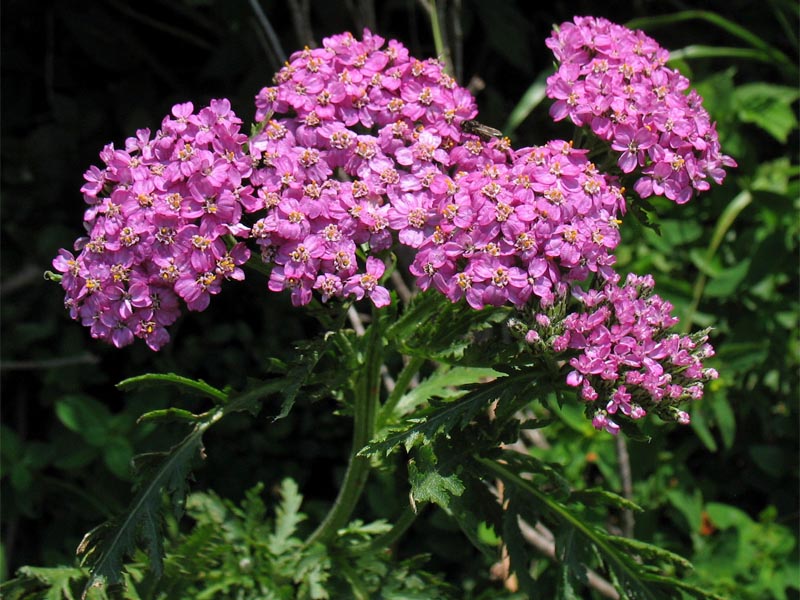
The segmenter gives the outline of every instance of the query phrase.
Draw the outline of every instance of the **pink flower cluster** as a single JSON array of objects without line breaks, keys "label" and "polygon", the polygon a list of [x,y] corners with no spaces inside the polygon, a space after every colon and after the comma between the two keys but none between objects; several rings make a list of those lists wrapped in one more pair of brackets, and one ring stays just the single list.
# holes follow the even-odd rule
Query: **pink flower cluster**
[{"label": "pink flower cluster", "polygon": [[511,303],[520,307],[533,298],[543,306],[551,305],[557,297],[565,295],[571,282],[582,281],[592,272],[609,277],[614,258],[610,252],[620,242],[617,215],[625,209],[621,191],[586,158],[586,151],[573,148],[572,143],[553,141],[544,146],[518,150],[511,161],[467,165],[469,153],[457,163],[459,168],[467,166],[469,170],[460,172],[444,192],[420,197],[414,207],[424,210],[426,227],[410,270],[416,277],[420,288],[434,287],[454,302],[463,297],[474,309]]},{"label": "pink flower cluster", "polygon": [[[518,322],[518,333],[539,350],[558,353],[573,350],[567,383],[580,389],[595,427],[617,433],[619,415],[636,421],[650,411],[665,419],[688,422],[688,415],[676,407],[684,400],[702,396],[703,382],[717,375],[701,361],[714,354],[703,332],[690,337],[666,333],[675,322],[669,304],[652,293],[653,278],[630,276],[622,287],[613,269],[625,199],[616,179],[599,171],[585,151],[559,139],[538,147],[513,150],[508,139],[485,140],[463,129],[478,114],[473,97],[445,73],[439,61],[413,59],[402,44],[365,32],[362,41],[347,33],[325,39],[321,48],[297,51],[256,98],[256,133],[248,140],[227,100],[217,100],[195,114],[191,103],[176,105],[154,137],[142,129],[119,150],[108,144],[100,154],[105,168],[91,167],[82,190],[89,206],[84,219],[88,235],[76,242],[77,257],[63,249],[55,260],[71,316],[91,328],[92,335],[122,347],[138,336],[156,351],[170,338],[165,329],[177,319],[181,298],[190,310],[204,310],[225,279],[240,280],[250,251],[235,238],[252,237],[270,271],[269,290],[288,290],[295,306],[309,303],[315,291],[325,301],[334,298],[369,299],[377,308],[390,304],[390,292],[380,284],[386,268],[382,257],[399,244],[412,250],[411,272],[422,290],[434,288],[455,303],[463,297],[473,309],[511,304],[532,315],[530,326]],[[642,196],[661,193],[681,204],[722,177],[733,161],[720,153],[716,132],[696,93],[684,94],[689,81],[664,66],[668,54],[647,37],[601,19],[578,18],[561,26],[548,42],[562,65],[548,83],[553,117],[585,125],[621,154],[618,163],[623,173],[642,172],[634,188]],[[564,316],[569,290],[584,308]],[[597,276],[589,292],[576,285]],[[243,213],[256,213],[250,226],[242,223]]]},{"label": "pink flower cluster", "polygon": [[640,31],[633,31],[598,17],[576,17],[574,21],[561,24],[546,42],[560,64],[556,73],[547,79],[547,95],[556,100],[549,113],[557,121],[568,117],[578,126],[588,126],[601,139],[611,143],[611,148],[619,154],[618,165],[625,174],[641,168],[642,177],[635,182],[634,189],[643,199],[652,195],[663,195],[680,204],[689,201],[695,191],[709,190],[708,178],[720,184],[726,175],[723,167],[735,166],[735,161],[721,153],[717,132],[696,91],[686,92],[690,82],[676,70],[667,68],[668,52]]},{"label": "pink flower cluster", "polygon": [[249,143],[254,166],[251,180],[265,214],[251,229],[265,261],[273,265],[268,288],[274,291],[289,289],[294,305],[308,304],[315,289],[326,300],[333,297],[369,297],[377,307],[390,303],[388,291],[377,283],[384,271],[383,263],[374,255],[393,246],[395,231],[401,243],[417,248],[431,229],[431,197],[443,197],[453,185],[446,172],[463,137],[460,123],[476,115],[474,98],[443,71],[440,61],[414,59],[400,42],[390,41],[385,48],[383,39],[365,30],[363,41],[347,33],[325,39],[321,48],[297,51],[275,77],[274,86],[265,88],[256,97],[257,115],[262,130]]},{"label": "pink flower cluster", "polygon": [[66,294],[65,303],[72,317],[91,328],[91,335],[121,347],[140,337],[155,351],[170,339],[165,328],[179,317],[179,298],[184,300],[190,310],[204,310],[224,279],[241,279],[245,276],[239,267],[250,255],[242,243],[232,244],[233,236],[246,236],[249,229],[240,223],[242,212],[255,210],[257,203],[245,181],[252,169],[243,147],[248,138],[239,132],[241,122],[232,111],[228,100],[216,100],[195,114],[191,103],[176,105],[152,140],[146,128],[127,140],[123,150],[107,145],[100,154],[105,168],[91,167],[85,174],[86,183],[81,189],[88,206],[83,220],[88,235],[75,241],[76,256],[63,248],[52,264],[63,275],[61,282]]},{"label": "pink flower cluster", "polygon": [[654,282],[651,276],[642,277],[630,274],[622,286],[610,281],[600,290],[574,290],[573,293],[586,310],[572,313],[563,320],[563,333],[552,342],[556,350],[572,349],[580,352],[568,362],[573,369],[567,377],[567,384],[580,388],[582,397],[589,405],[594,427],[617,433],[620,427],[611,417],[619,414],[636,421],[651,412],[668,421],[689,422],[689,415],[677,407],[685,401],[702,397],[704,381],[717,378],[717,371],[703,367],[702,361],[715,353],[707,341],[707,330],[688,336],[667,332],[679,320],[671,315],[672,305],[653,293]]}]

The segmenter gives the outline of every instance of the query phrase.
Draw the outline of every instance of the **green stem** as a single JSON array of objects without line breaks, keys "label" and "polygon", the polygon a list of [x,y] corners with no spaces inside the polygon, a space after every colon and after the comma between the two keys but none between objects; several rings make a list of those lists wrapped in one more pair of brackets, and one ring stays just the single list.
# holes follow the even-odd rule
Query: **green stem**
[{"label": "green stem", "polygon": [[430,9],[429,14],[431,21],[432,32],[434,40],[435,49],[438,57],[444,62],[444,68],[446,73],[452,76],[453,72],[449,50],[444,43],[439,20],[438,9],[436,4],[436,0],[430,0]]},{"label": "green stem", "polygon": [[374,308],[372,322],[365,336],[365,349],[364,360],[360,376],[355,386],[354,413],[354,427],[351,450],[348,467],[339,493],[332,507],[322,522],[306,541],[306,546],[318,542],[325,544],[332,540],[339,529],[346,525],[360,497],[367,479],[370,467],[370,457],[359,456],[358,452],[372,439],[374,433],[377,408],[380,395],[380,367],[382,363],[382,339],[377,311]]},{"label": "green stem", "polygon": [[390,419],[393,412],[402,397],[407,390],[412,379],[418,372],[421,367],[424,363],[426,359],[414,356],[410,359],[401,372],[393,389],[387,400],[379,412],[377,420],[377,428],[380,429]]}]

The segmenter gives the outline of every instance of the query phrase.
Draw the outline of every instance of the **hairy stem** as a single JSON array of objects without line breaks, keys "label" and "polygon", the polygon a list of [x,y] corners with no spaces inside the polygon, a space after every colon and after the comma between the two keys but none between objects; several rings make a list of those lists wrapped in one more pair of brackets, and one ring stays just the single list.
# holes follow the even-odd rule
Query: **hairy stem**
[{"label": "hairy stem", "polygon": [[339,493],[332,507],[322,522],[306,541],[306,546],[317,542],[328,543],[335,537],[337,531],[347,523],[360,497],[367,479],[370,467],[370,459],[357,453],[372,439],[374,432],[377,408],[380,395],[380,369],[382,362],[382,340],[377,312],[373,308],[373,321],[366,333],[364,360],[361,371],[355,385],[354,424],[352,443],[348,467]]}]

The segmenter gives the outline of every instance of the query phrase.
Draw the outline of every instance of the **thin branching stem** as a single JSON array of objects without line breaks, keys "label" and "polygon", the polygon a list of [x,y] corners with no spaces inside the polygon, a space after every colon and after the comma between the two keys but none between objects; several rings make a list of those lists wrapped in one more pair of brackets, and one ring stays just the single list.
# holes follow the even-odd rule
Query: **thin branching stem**
[{"label": "thin branching stem", "polygon": [[[630,458],[625,437],[621,435],[616,436],[616,447],[620,477],[622,482],[622,486],[623,496],[628,500],[633,500],[633,488]],[[635,520],[633,510],[629,508],[622,509],[623,521],[623,534],[627,537],[634,537]]]},{"label": "thin branching stem", "polygon": [[286,54],[274,29],[259,3],[258,0],[249,0],[252,9],[255,15],[266,35],[269,41],[272,51],[281,63],[286,62]]}]

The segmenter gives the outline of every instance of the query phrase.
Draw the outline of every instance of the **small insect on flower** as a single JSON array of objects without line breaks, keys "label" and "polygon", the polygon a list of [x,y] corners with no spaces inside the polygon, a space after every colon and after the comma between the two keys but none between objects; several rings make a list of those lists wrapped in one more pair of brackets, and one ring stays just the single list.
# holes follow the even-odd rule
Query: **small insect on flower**
[{"label": "small insect on flower", "polygon": [[483,124],[476,120],[466,120],[461,123],[462,130],[467,133],[477,135],[484,141],[488,141],[492,138],[499,138],[503,137],[503,133],[496,129]]}]

